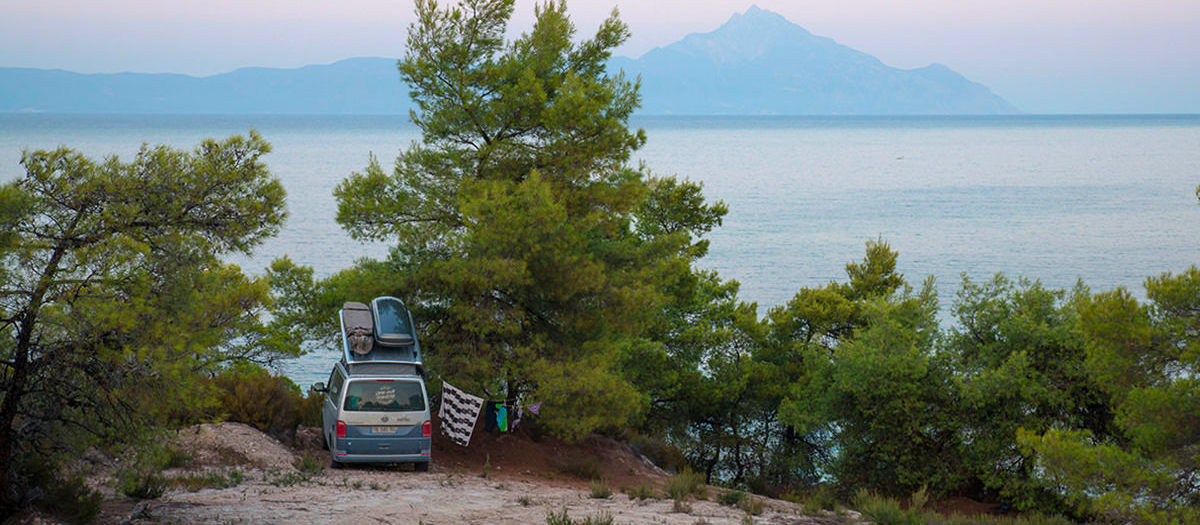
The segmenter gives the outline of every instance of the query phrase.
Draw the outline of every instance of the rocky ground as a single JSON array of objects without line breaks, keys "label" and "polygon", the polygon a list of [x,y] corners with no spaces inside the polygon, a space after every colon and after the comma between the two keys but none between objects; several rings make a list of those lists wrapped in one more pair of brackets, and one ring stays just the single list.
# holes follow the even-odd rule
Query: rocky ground
[{"label": "rocky ground", "polygon": [[[681,504],[665,497],[668,476],[622,444],[599,436],[570,445],[549,439],[536,442],[523,435],[483,435],[466,450],[436,439],[431,472],[416,472],[405,466],[329,468],[327,453],[319,449],[316,429],[301,429],[295,446],[288,447],[248,426],[235,422],[191,427],[180,431],[175,444],[193,459],[186,468],[166,471],[168,478],[226,479],[227,488],[174,485],[160,498],[139,502],[112,493],[100,517],[102,523],[255,523],[540,524],[565,512],[576,523],[647,524],[827,524],[855,522],[855,516],[806,516],[797,504],[761,498],[761,510],[756,516],[738,507],[716,503],[721,489],[708,487],[705,499],[692,498]],[[604,479],[613,494],[605,498],[594,497],[591,476]],[[632,487],[653,487],[656,498],[638,499],[621,491],[633,492]]]}]

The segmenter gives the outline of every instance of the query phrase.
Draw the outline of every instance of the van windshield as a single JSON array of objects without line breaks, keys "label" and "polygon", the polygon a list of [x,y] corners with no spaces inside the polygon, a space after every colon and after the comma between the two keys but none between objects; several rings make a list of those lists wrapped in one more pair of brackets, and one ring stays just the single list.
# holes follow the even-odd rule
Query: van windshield
[{"label": "van windshield", "polygon": [[412,381],[382,380],[357,380],[350,382],[347,388],[343,410],[351,411],[378,411],[389,412],[412,411],[425,411],[425,404],[420,383]]}]

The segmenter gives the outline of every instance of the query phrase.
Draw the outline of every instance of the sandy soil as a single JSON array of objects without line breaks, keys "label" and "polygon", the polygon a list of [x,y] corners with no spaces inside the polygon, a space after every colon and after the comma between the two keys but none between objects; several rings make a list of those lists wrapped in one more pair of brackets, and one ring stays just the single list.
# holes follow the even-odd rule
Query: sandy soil
[{"label": "sandy soil", "polygon": [[[356,466],[305,474],[296,468],[297,458],[306,455],[327,462],[327,452],[320,450],[316,429],[302,429],[290,448],[248,426],[232,423],[201,425],[180,431],[175,443],[195,459],[186,469],[166,472],[169,477],[238,471],[244,480],[232,488],[191,491],[174,487],[161,498],[140,503],[119,497],[110,500],[100,519],[106,523],[213,523],[464,524],[545,524],[548,514],[565,512],[577,522],[611,515],[613,524],[748,524],[746,511],[714,502],[719,489],[709,487],[709,500],[689,500],[684,511],[677,510],[673,501],[664,497],[667,475],[635,454],[627,445],[596,436],[571,445],[549,439],[536,442],[523,435],[481,435],[465,449],[435,438],[432,472],[416,472],[405,466]],[[764,499],[763,513],[749,518],[759,524],[829,524],[854,522],[853,517],[805,517],[797,504]],[[592,497],[589,482],[572,473],[587,464],[611,484],[612,496],[601,499]],[[636,500],[620,492],[620,488],[642,484],[654,485],[660,499]]]}]

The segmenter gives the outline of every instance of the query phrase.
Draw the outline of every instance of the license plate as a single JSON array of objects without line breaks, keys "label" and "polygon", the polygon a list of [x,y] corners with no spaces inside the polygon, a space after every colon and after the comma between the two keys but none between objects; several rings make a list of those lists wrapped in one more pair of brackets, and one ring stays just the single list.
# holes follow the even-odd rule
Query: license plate
[{"label": "license plate", "polygon": [[374,434],[389,434],[394,433],[395,427],[387,426],[372,426],[370,431]]}]

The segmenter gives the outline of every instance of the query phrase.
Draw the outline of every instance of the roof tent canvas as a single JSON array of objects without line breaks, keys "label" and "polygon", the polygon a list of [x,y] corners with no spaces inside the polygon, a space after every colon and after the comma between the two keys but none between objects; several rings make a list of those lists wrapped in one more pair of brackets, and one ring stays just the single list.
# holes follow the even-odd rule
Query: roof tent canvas
[{"label": "roof tent canvas", "polygon": [[374,324],[370,310],[366,304],[354,302],[348,302],[343,305],[342,312],[342,321],[344,333],[349,347],[354,354],[361,355],[366,355],[371,352],[373,345]]}]

